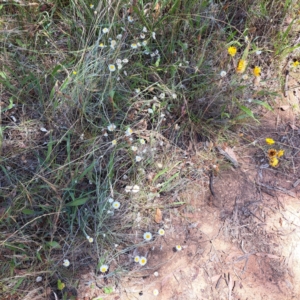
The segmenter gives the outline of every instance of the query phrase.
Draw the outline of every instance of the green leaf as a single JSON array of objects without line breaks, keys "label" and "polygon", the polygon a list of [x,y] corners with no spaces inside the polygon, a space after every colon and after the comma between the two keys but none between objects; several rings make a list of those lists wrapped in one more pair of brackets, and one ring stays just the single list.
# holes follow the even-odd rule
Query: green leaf
[{"label": "green leaf", "polygon": [[104,287],[103,290],[105,294],[111,294],[113,292],[113,288],[111,287]]},{"label": "green leaf", "polygon": [[255,117],[251,109],[248,108],[242,105],[240,106],[239,106],[242,111],[246,113],[249,117],[253,118],[255,121],[259,122]]},{"label": "green leaf", "polygon": [[174,180],[175,178],[179,176],[179,172],[178,172],[172,176],[165,182],[164,182],[162,187],[159,191],[159,193],[160,193],[166,190],[168,186],[168,184]]},{"label": "green leaf", "polygon": [[80,198],[75,200],[71,202],[66,204],[65,206],[68,207],[77,206],[85,204],[88,200],[89,198],[87,197],[85,198]]},{"label": "green leaf", "polygon": [[58,290],[62,291],[65,287],[65,284],[59,279],[58,278],[57,285]]},{"label": "green leaf", "polygon": [[133,9],[135,13],[139,16],[141,22],[149,31],[150,27],[147,22],[145,18],[143,10],[141,10],[135,5],[133,5]]},{"label": "green leaf", "polygon": [[158,67],[159,67],[160,62],[160,58],[159,56],[155,63],[155,66]]},{"label": "green leaf", "polygon": [[168,13],[170,15],[172,15],[176,13],[179,7],[181,0],[175,0],[175,2],[172,7]]},{"label": "green leaf", "polygon": [[37,250],[36,255],[37,257],[40,262],[44,262],[43,261],[39,252]]},{"label": "green leaf", "polygon": [[47,242],[46,245],[47,246],[51,248],[60,249],[61,247],[58,242],[54,241],[50,241],[52,242]]},{"label": "green leaf", "polygon": [[5,72],[1,71],[0,72],[0,76],[4,79],[6,80],[7,78],[7,76]]},{"label": "green leaf", "polygon": [[13,98],[12,96],[9,100],[9,105],[3,109],[2,108],[2,112],[4,112],[13,108],[14,107]]},{"label": "green leaf", "polygon": [[78,182],[89,172],[94,168],[96,161],[93,161],[90,166],[89,166],[86,168],[85,169],[80,175],[81,176],[78,176],[77,180]]},{"label": "green leaf", "polygon": [[260,105],[271,111],[274,109],[267,103],[268,102],[257,100],[253,100],[253,103],[259,104]]},{"label": "green leaf", "polygon": [[36,212],[34,210],[28,209],[26,209],[26,208],[22,210],[22,213],[26,215],[32,215]]}]

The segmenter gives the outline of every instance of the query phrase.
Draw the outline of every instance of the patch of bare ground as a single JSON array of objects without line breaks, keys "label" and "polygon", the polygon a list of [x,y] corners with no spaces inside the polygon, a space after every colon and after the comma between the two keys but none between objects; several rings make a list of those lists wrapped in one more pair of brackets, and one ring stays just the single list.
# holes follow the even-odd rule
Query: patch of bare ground
[{"label": "patch of bare ground", "polygon": [[[290,107],[279,108],[274,112],[266,114],[259,129],[244,135],[248,142],[235,149],[239,164],[238,168],[229,167],[209,179],[209,175],[203,185],[196,182],[192,183],[178,196],[188,204],[172,210],[169,216],[162,221],[167,234],[141,250],[142,255],[147,255],[148,263],[145,268],[134,266],[128,277],[120,283],[116,292],[110,295],[99,294],[105,299],[218,299],[262,299],[267,300],[300,299],[300,237],[299,164],[300,142],[298,122]],[[272,146],[265,146],[265,137],[272,137],[276,142],[274,146],[285,149],[285,154],[280,160],[278,168],[271,168],[268,164],[267,150]],[[90,299],[86,290],[78,299]],[[173,251],[176,245],[182,245],[182,251]],[[154,289],[160,293],[156,298],[153,294]]]}]

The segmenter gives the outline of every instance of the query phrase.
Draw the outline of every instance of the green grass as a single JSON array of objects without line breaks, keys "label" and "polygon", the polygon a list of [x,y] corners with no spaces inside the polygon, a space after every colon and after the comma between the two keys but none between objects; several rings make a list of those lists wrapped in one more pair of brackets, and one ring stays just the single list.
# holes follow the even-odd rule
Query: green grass
[{"label": "green grass", "polygon": [[[210,139],[237,143],[232,136],[237,129],[256,125],[261,107],[272,109],[273,97],[280,86],[279,80],[267,77],[267,68],[276,68],[282,59],[296,47],[289,44],[293,36],[292,24],[300,24],[292,1],[233,1],[227,6],[218,1],[157,1],[150,5],[142,1],[134,1],[131,7],[126,0],[93,2],[93,10],[86,1],[74,1],[51,1],[37,6],[23,5],[11,2],[0,5],[1,63],[0,77],[1,97],[1,144],[0,178],[1,184],[0,229],[0,290],[3,295],[22,299],[35,283],[36,276],[43,276],[43,288],[49,287],[62,298],[66,296],[66,290],[57,285],[60,279],[68,288],[76,286],[76,276],[87,265],[92,266],[97,274],[102,263],[112,266],[107,276],[110,286],[132,270],[133,264],[130,255],[134,249],[145,245],[142,232],[151,231],[156,237],[159,226],[152,221],[156,208],[162,208],[167,213],[179,203],[172,200],[172,192],[183,190],[193,171],[181,167],[183,154],[187,149],[190,141],[196,134],[201,140]],[[262,84],[253,89],[252,65],[260,65],[263,73]],[[247,55],[248,66],[244,76],[235,72],[237,61]],[[230,57],[226,51],[231,44],[239,49],[236,57]],[[139,185],[139,193],[125,193],[125,187]],[[121,202],[120,208],[114,211],[108,198]],[[284,19],[288,13],[292,16],[291,26],[283,27]],[[278,81],[272,92],[267,84],[268,80]],[[70,268],[62,266],[64,259],[70,259]],[[128,127],[133,130],[132,136],[124,136]],[[115,124],[116,130],[108,131],[109,124]],[[110,73],[109,64],[114,64],[116,70]],[[224,78],[219,75],[222,70],[228,72]],[[115,47],[111,48],[111,39],[116,41]],[[140,162],[135,161],[137,155],[143,158]],[[274,18],[274,26],[266,26]],[[128,21],[130,11],[134,22]],[[89,243],[87,237],[93,237],[93,243]],[[261,56],[255,53],[261,49]],[[107,287],[104,293],[112,290]]]}]

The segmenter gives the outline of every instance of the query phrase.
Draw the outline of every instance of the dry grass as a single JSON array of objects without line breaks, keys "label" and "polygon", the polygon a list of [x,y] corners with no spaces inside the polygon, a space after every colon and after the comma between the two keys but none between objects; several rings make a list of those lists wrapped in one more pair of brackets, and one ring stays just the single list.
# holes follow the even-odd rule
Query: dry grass
[{"label": "dry grass", "polygon": [[[185,157],[201,143],[211,140],[235,145],[239,129],[247,127],[255,127],[262,109],[272,109],[272,96],[279,92],[280,80],[269,77],[268,70],[277,66],[296,45],[289,46],[295,35],[287,22],[300,22],[290,0],[283,3],[276,1],[235,1],[227,5],[205,1],[161,1],[143,6],[141,0],[128,4],[122,0],[94,3],[93,9],[83,1],[75,2],[56,1],[47,3],[9,2],[1,4],[0,30],[2,51],[0,76],[1,92],[1,155],[0,176],[1,190],[0,225],[1,265],[0,288],[3,296],[23,299],[36,283],[36,276],[43,276],[43,292],[65,299],[71,288],[76,286],[75,275],[92,266],[98,274],[101,265],[106,264],[110,267],[102,286],[116,284],[121,277],[132,269],[132,251],[144,243],[143,233],[150,230],[156,238],[159,226],[153,220],[156,209],[160,208],[166,215],[174,207],[183,204],[173,195],[184,189],[189,180],[202,179],[213,159],[203,151],[198,162],[204,164],[201,170],[185,162]],[[248,61],[244,74],[237,74],[235,69],[242,58]],[[263,75],[257,79],[252,75],[251,65],[260,65]],[[237,47],[237,54],[232,58],[226,51],[229,46]],[[120,203],[120,208],[113,210],[110,198]],[[136,194],[127,189],[136,185],[140,188]],[[56,284],[60,279],[67,287],[62,290]],[[72,264],[67,268],[62,265],[66,258]],[[115,71],[111,72],[108,65],[114,65]],[[110,132],[112,123],[117,127]],[[132,134],[125,135],[131,128]]]}]

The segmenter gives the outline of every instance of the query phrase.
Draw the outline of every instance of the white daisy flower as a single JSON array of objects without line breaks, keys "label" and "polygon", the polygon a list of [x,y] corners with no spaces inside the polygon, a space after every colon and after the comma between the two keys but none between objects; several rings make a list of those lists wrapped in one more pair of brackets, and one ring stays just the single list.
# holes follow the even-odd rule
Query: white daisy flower
[{"label": "white daisy flower", "polygon": [[147,33],[147,28],[144,26],[142,30],[144,33]]},{"label": "white daisy flower", "polygon": [[161,228],[161,229],[158,230],[158,234],[161,236],[165,235],[165,230]]},{"label": "white daisy flower", "polygon": [[259,55],[263,52],[261,50],[257,50],[255,53],[257,54],[255,55]]},{"label": "white daisy flower", "polygon": [[40,276],[39,276],[36,278],[36,282],[40,282],[44,279]]},{"label": "white daisy flower", "polygon": [[159,274],[158,272],[154,272],[153,274],[156,278],[157,276],[158,278]]},{"label": "white daisy flower", "polygon": [[137,88],[136,90],[135,88],[135,92],[136,94],[140,93],[140,88]]},{"label": "white daisy flower", "polygon": [[145,34],[143,33],[141,33],[140,36],[141,39],[145,39]]},{"label": "white daisy flower", "polygon": [[130,61],[126,58],[121,61],[126,64],[127,63]]},{"label": "white daisy flower", "polygon": [[172,95],[173,100],[174,99],[178,98],[177,97],[177,96],[174,92]]},{"label": "white daisy flower", "polygon": [[108,67],[110,72],[114,72],[116,69],[115,65],[111,64],[110,63]]},{"label": "white daisy flower", "polygon": [[121,59],[117,59],[116,62],[116,64],[121,64],[122,62],[122,60]]},{"label": "white daisy flower", "polygon": [[133,132],[133,130],[129,127],[125,132],[125,136],[131,136],[131,135]]},{"label": "white daisy flower", "polygon": [[152,37],[155,41],[156,37],[156,33],[154,32],[152,32]]},{"label": "white daisy flower", "polygon": [[108,125],[107,127],[108,131],[112,131],[111,132],[115,130],[116,129],[116,125],[112,123],[113,124]]},{"label": "white daisy flower", "polygon": [[145,144],[145,140],[143,139],[138,140],[140,141],[140,144],[144,145]]},{"label": "white daisy flower", "polygon": [[223,77],[225,77],[227,74],[227,72],[223,70],[220,72],[220,76]]},{"label": "white daisy flower", "polygon": [[114,147],[117,143],[117,140],[115,139],[113,140],[111,141],[113,142],[111,142]]},{"label": "white daisy flower", "polygon": [[142,159],[142,157],[137,155],[135,158],[136,163],[137,162],[140,162]]},{"label": "white daisy flower", "polygon": [[107,131],[106,133],[105,131],[104,136],[107,137],[108,135]]},{"label": "white daisy flower", "polygon": [[135,186],[126,186],[125,188],[125,192],[127,193],[131,192],[132,193],[138,193],[140,189],[141,188],[137,185],[133,185]]},{"label": "white daisy flower", "polygon": [[114,199],[113,198],[109,198],[108,201],[109,203],[113,203],[114,201]]},{"label": "white daisy flower", "polygon": [[148,112],[149,114],[153,114],[153,109],[149,108],[148,107]]},{"label": "white daisy flower", "polygon": [[116,201],[115,200],[112,204],[112,206],[114,209],[118,209],[120,206],[120,202]]},{"label": "white daisy flower", "polygon": [[95,5],[91,4],[89,5],[92,10],[94,7],[94,6]]},{"label": "white daisy flower", "polygon": [[140,257],[139,264],[142,266],[146,265],[147,261],[147,258],[145,257]]},{"label": "white daisy flower", "polygon": [[160,99],[164,99],[165,97],[165,93],[161,93],[159,96]]},{"label": "white daisy flower", "polygon": [[68,267],[70,266],[70,261],[68,259],[64,259],[63,264],[63,266]]},{"label": "white daisy flower", "polygon": [[175,249],[177,250],[175,251],[181,251],[182,250],[182,246],[180,245],[176,245]]},{"label": "white daisy flower", "polygon": [[152,238],[152,234],[149,232],[145,232],[143,236],[143,237],[146,241],[150,241]]},{"label": "white daisy flower", "polygon": [[[118,70],[122,69],[122,65],[121,64],[117,64],[117,66]],[[120,80],[119,76],[118,78],[118,82]]]},{"label": "white daisy flower", "polygon": [[134,21],[132,17],[130,16],[128,16],[128,21],[131,23]]},{"label": "white daisy flower", "polygon": [[134,185],[132,189],[132,193],[138,193],[140,189],[141,188],[137,185]]},{"label": "white daisy flower", "polygon": [[131,150],[135,152],[139,149],[135,146],[131,146]]},{"label": "white daisy flower", "polygon": [[139,256],[135,256],[134,259],[134,260],[137,264],[140,260],[140,257]]},{"label": "white daisy flower", "polygon": [[93,243],[94,239],[92,237],[88,236],[86,236],[86,237],[89,242],[89,243]]},{"label": "white daisy flower", "polygon": [[109,32],[109,29],[107,28],[103,28],[102,31],[104,34],[105,34]]},{"label": "white daisy flower", "polygon": [[108,269],[108,265],[102,265],[100,268],[100,272],[102,273],[106,273]]},{"label": "white daisy flower", "polygon": [[105,48],[106,47],[104,43],[100,43],[99,46],[101,48]]},{"label": "white daisy flower", "polygon": [[115,40],[111,40],[110,45],[111,48],[114,49],[117,43]]},{"label": "white daisy flower", "polygon": [[153,295],[156,296],[160,295],[159,294],[159,291],[156,289],[153,290]]},{"label": "white daisy flower", "polygon": [[148,42],[147,41],[143,41],[142,44],[144,47],[147,46]]},{"label": "white daisy flower", "polygon": [[123,39],[122,38],[122,34],[119,34],[115,37],[119,40]]},{"label": "white daisy flower", "polygon": [[132,43],[131,46],[132,49],[137,49],[138,47],[137,43]]}]

